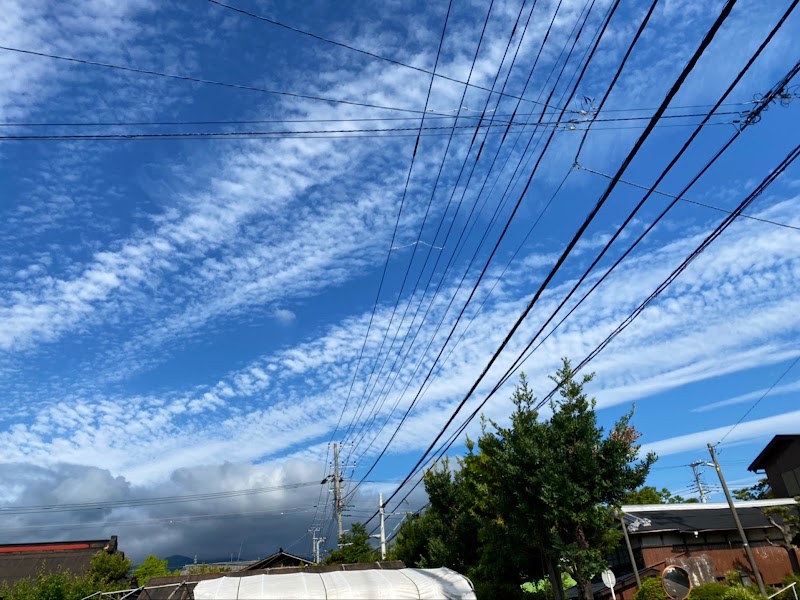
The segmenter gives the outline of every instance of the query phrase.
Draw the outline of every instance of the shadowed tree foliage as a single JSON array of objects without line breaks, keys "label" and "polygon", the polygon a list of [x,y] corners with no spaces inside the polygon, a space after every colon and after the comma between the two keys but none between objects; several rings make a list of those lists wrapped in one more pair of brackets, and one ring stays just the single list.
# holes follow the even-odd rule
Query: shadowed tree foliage
[{"label": "shadowed tree foliage", "polygon": [[369,534],[364,525],[359,523],[353,523],[349,532],[342,535],[339,544],[339,548],[330,552],[329,556],[324,562],[327,564],[349,564],[363,562],[371,562],[377,559],[377,553],[372,547],[369,542]]},{"label": "shadowed tree foliage", "polygon": [[762,478],[753,486],[736,490],[733,491],[733,495],[736,499],[744,501],[767,499],[774,497],[767,478]]},{"label": "shadowed tree foliage", "polygon": [[0,597],[4,600],[79,600],[100,591],[108,592],[130,588],[128,576],[132,562],[121,553],[110,553],[101,551],[93,556],[88,573],[77,574],[64,571],[47,574],[43,569],[34,577],[29,577],[18,581],[13,585],[4,584],[0,589]]},{"label": "shadowed tree foliage", "polygon": [[151,578],[168,576],[180,574],[180,570],[172,571],[168,569],[168,562],[166,559],[162,560],[154,555],[148,555],[145,559],[142,564],[138,566],[133,570],[132,574],[139,586],[145,586]]},{"label": "shadowed tree foliage", "polygon": [[537,403],[523,374],[512,398],[514,407],[508,427],[485,419],[478,442],[467,440],[467,455],[459,461],[460,469],[452,472],[447,462],[425,474],[425,485],[431,505],[423,515],[410,519],[402,526],[395,548],[396,556],[410,565],[450,567],[468,575],[474,581],[479,597],[521,597],[521,584],[549,576],[556,598],[563,597],[560,573],[566,571],[577,581],[580,598],[591,599],[591,579],[607,567],[605,557],[616,547],[620,535],[613,514],[629,494],[642,485],[655,458],[653,454],[638,462],[638,434],[631,424],[632,411],[617,421],[607,435],[597,423],[594,400],[587,397],[582,388],[593,378],[589,375],[577,381],[567,360],[553,379],[559,384],[560,396],[550,403],[550,420],[542,420],[536,408]]},{"label": "shadowed tree foliage", "polygon": [[622,503],[628,505],[663,504],[699,503],[698,498],[690,498],[686,499],[679,495],[673,495],[666,487],[659,490],[653,486],[645,486],[624,495]]},{"label": "shadowed tree foliage", "polygon": [[782,534],[782,539],[779,545],[783,547],[786,551],[794,574],[800,574],[800,567],[795,550],[800,546],[800,497],[797,497],[795,506],[780,506],[770,507],[762,509],[763,513],[768,519]]}]

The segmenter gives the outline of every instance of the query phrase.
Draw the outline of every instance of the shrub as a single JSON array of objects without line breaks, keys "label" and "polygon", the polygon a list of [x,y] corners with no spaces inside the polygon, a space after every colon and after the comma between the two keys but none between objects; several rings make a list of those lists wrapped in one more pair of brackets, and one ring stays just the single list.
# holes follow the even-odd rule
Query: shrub
[{"label": "shrub", "polygon": [[[792,583],[796,583],[798,588],[800,588],[800,574],[793,573],[786,576],[782,581],[784,586],[790,585]],[[800,589],[798,589],[798,593],[800,593]]]},{"label": "shrub", "polygon": [[740,572],[736,570],[730,570],[725,573],[725,581],[728,586],[742,586],[743,584],[742,578]]},{"label": "shrub", "polygon": [[710,583],[702,584],[692,589],[688,597],[688,600],[723,600],[726,593],[731,589],[720,583],[712,582]]},{"label": "shrub", "polygon": [[643,580],[641,586],[634,596],[633,600],[668,600],[668,596],[663,589],[662,583],[660,577],[651,577]]},{"label": "shrub", "polygon": [[723,597],[724,600],[759,600],[761,597],[760,593],[755,589],[741,585],[735,585],[728,588]]}]

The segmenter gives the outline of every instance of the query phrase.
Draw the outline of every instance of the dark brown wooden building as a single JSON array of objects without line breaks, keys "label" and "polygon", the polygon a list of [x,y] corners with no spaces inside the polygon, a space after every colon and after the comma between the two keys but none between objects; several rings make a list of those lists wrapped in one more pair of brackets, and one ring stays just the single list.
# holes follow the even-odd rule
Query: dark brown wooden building
[{"label": "dark brown wooden building", "polygon": [[117,552],[117,537],[113,535],[110,539],[81,541],[48,542],[0,545],[0,586],[4,583],[13,585],[20,580],[29,577],[35,577],[41,571],[48,573],[65,572],[82,575],[88,572],[92,558],[98,551]]},{"label": "dark brown wooden building", "polygon": [[268,569],[283,567],[305,567],[313,564],[311,560],[286,552],[281,547],[278,552],[257,561],[242,569],[244,571],[250,571]]},{"label": "dark brown wooden building", "polygon": [[775,497],[782,498],[800,496],[800,434],[791,435],[776,435],[772,439],[747,469],[754,472],[765,472],[771,489]]},{"label": "dark brown wooden building", "polygon": [[[694,585],[723,580],[728,571],[738,571],[745,581],[755,581],[727,503],[690,504],[634,505],[623,507],[624,518],[640,577],[658,576],[667,565],[680,565],[688,571]],[[772,545],[781,541],[781,534],[764,515],[762,510],[767,507],[794,503],[787,499],[740,502],[735,503],[765,585],[777,585],[791,570],[789,556],[783,547]],[[617,576],[616,594],[619,600],[630,600],[636,591],[635,580],[626,548],[622,546],[611,558],[611,567]],[[596,590],[596,597],[610,597],[610,593],[600,583]]]}]

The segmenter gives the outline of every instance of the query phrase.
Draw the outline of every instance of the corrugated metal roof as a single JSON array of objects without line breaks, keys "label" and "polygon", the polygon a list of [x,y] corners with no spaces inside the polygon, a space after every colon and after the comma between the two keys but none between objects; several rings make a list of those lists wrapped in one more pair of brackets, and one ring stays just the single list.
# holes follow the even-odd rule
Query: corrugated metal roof
[{"label": "corrugated metal roof", "polygon": [[[622,510],[629,533],[634,534],[652,533],[661,531],[700,532],[732,530],[736,528],[729,506],[725,503],[701,504],[686,504],[638,505],[623,506]],[[792,501],[785,499],[739,502],[735,504],[744,529],[765,529],[773,527],[761,510],[771,506],[797,505]]]},{"label": "corrugated metal roof", "polygon": [[40,572],[68,572],[81,575],[86,573],[89,569],[92,557],[99,551],[111,545],[112,539],[67,542],[57,542],[10,544],[0,545],[0,584],[5,583],[11,585],[27,577],[34,577]]}]

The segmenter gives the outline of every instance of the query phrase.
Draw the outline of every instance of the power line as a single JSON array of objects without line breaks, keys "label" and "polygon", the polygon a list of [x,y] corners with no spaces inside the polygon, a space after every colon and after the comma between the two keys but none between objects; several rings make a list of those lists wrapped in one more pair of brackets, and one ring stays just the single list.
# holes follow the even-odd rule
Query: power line
[{"label": "power line", "polygon": [[[365,478],[372,471],[383,456],[418,399],[425,384],[432,374],[436,364],[453,334],[467,306],[473,297],[502,241],[532,182],[534,176],[553,138],[555,132],[553,131],[533,168],[521,193],[509,217],[466,302],[449,333],[445,343],[412,402],[391,437],[366,474]],[[617,0],[612,6],[604,23],[602,30],[593,47],[588,59],[575,83],[569,98],[565,104],[566,107],[574,96],[581,81],[602,38],[603,33],[610,22],[619,4],[619,0]],[[506,345],[521,321],[527,313],[526,311],[503,342],[498,350],[494,353],[487,366],[479,377],[445,426],[446,429],[461,407],[472,394]],[[567,253],[571,250],[602,204],[602,200],[579,231],[568,248]],[[388,503],[409,479],[420,464],[418,463],[400,486],[387,500]],[[544,286],[558,269],[566,256],[564,255],[554,268],[549,278],[545,281]],[[443,430],[436,438],[420,460],[421,462],[443,433]],[[532,308],[532,303],[528,309]]]},{"label": "power line", "polygon": [[[573,237],[528,304],[478,377],[435,438],[401,484],[386,501],[389,502],[410,479],[442,436],[491,368],[525,318],[533,307],[545,288],[553,278],[608,198],[616,184],[617,179],[621,177],[653,130],[653,126],[677,93],[731,12],[736,0],[728,0],[715,21],[705,35],[699,46],[669,90],[645,131],[639,138],[620,166],[616,175]],[[623,62],[617,73],[625,66]]]},{"label": "power line", "polygon": [[106,527],[119,527],[136,526],[165,523],[170,524],[176,524],[200,520],[238,518],[257,516],[281,514],[298,514],[311,511],[315,506],[305,506],[301,507],[289,507],[263,511],[256,511],[202,514],[194,515],[178,515],[158,518],[115,521],[104,521],[69,523],[52,523],[44,525],[28,525],[16,527],[6,527],[0,528],[0,532],[8,532],[42,530],[87,528]]},{"label": "power line", "polygon": [[[422,276],[431,254],[429,250],[422,268],[407,303],[388,350],[385,357],[378,370],[374,386],[366,393],[365,406],[369,403],[373,393],[377,387],[378,381],[385,365],[395,345],[398,336],[406,317],[414,295],[419,287]],[[453,191],[448,200],[448,204],[444,211],[435,235],[434,240],[436,239],[446,218],[448,210],[457,189],[460,180],[470,156],[472,149],[476,143],[482,121],[480,121],[475,131],[468,149],[465,155],[459,174],[453,187]],[[496,87],[510,48],[526,5],[526,1],[524,0],[521,4],[513,27],[510,34],[503,54],[492,82],[492,91]],[[394,306],[387,331],[382,341],[381,346],[378,351],[378,355],[369,378],[371,380],[377,366],[380,353],[388,336],[397,309],[399,305],[412,264],[415,252],[410,261],[401,286],[397,301]],[[451,224],[451,230],[461,207],[466,191],[471,181],[485,143],[486,138],[485,135],[479,147],[474,160],[472,169],[466,181],[463,186],[463,192],[455,210]],[[509,79],[515,63],[519,49],[522,45],[533,10],[536,6],[532,7],[527,20],[520,36],[516,51],[507,72],[501,91],[504,91]],[[481,115],[485,115],[488,109],[491,98],[491,93],[486,99]],[[432,191],[429,203],[429,207],[433,200],[439,180],[438,175],[435,184]],[[388,381],[388,377],[375,402],[375,408],[379,405],[380,399]],[[420,231],[419,235],[421,236],[427,219],[427,212],[420,227]],[[440,164],[440,170],[438,174],[440,175],[446,159],[446,151]],[[395,358],[394,364],[392,368],[396,365],[402,351],[402,345],[400,350]],[[364,423],[362,424],[361,431],[363,431],[370,417],[368,416]],[[493,124],[494,116],[496,111],[492,111],[492,115],[489,125]],[[446,245],[449,239],[449,231],[442,245]],[[433,273],[440,259],[439,255],[431,273]],[[415,318],[423,299],[421,299],[414,317]],[[403,346],[408,337],[408,331],[403,341]],[[462,96],[461,104],[465,97]],[[466,94],[466,87],[463,92]],[[412,318],[412,328],[414,320]],[[513,114],[511,121],[514,120]],[[489,11],[491,13],[491,5]],[[535,62],[533,68],[535,68]]]},{"label": "power line", "polygon": [[[27,141],[140,141],[195,140],[320,139],[417,137],[468,135],[474,135],[473,130],[486,129],[484,135],[504,135],[512,127],[523,129],[544,127],[565,131],[585,131],[589,129],[577,128],[559,121],[549,122],[525,122],[471,125],[461,125],[418,127],[372,128],[328,130],[324,129],[312,130],[219,131],[132,133],[50,134],[20,134],[0,135],[0,142]],[[643,126],[635,127],[603,127],[598,130],[643,129]],[[663,124],[658,127],[678,127],[693,126],[697,123],[683,123],[679,124]],[[739,120],[708,123],[710,125],[736,125]],[[628,119],[607,119],[603,122],[619,121]],[[459,134],[456,130],[470,130]],[[434,133],[451,131],[454,133]],[[694,115],[677,115],[681,117]],[[647,120],[643,117],[636,120]]]},{"label": "power line", "polygon": [[[10,121],[0,122],[0,127],[95,127],[153,126],[210,125],[228,125],[294,123],[315,123],[400,121],[419,120],[422,116],[394,117],[379,117],[321,118],[287,118],[238,120],[234,119],[212,119],[157,121],[55,121],[51,122],[33,121]],[[452,114],[432,113],[428,111],[425,115],[425,120],[483,120],[483,115]],[[604,112],[634,112],[654,109],[630,107],[617,109],[605,109]],[[588,113],[582,118],[576,117],[562,123],[584,123],[596,118]],[[558,111],[537,113],[516,112],[517,117],[545,114],[555,115]],[[672,106],[669,110],[686,110],[699,107],[697,105]],[[721,106],[739,106],[757,104],[756,100],[744,103],[726,103]],[[693,116],[703,116],[703,112],[698,115],[665,115],[664,118],[673,118]],[[747,113],[742,111],[731,111],[718,114],[742,115]],[[513,114],[495,114],[496,118],[511,118]],[[796,99],[800,95],[794,94],[791,98]],[[645,119],[648,117],[638,117],[635,119]]]},{"label": "power line", "polygon": [[[703,207],[720,212],[732,215],[732,211],[713,205],[689,199],[685,197],[675,195],[655,189],[652,193],[681,201],[690,204]],[[785,228],[796,230],[800,230],[800,227],[747,214],[739,214],[740,217]],[[585,167],[576,163],[575,168],[609,179],[611,178],[609,175],[593,169]],[[620,179],[620,183],[644,190],[649,190],[648,187],[628,180]]]},{"label": "power line", "polygon": [[318,482],[303,482],[276,486],[229,491],[213,492],[200,494],[180,496],[170,496],[147,498],[79,503],[68,503],[44,505],[14,506],[8,506],[0,508],[0,516],[39,513],[69,512],[86,510],[109,509],[134,506],[134,507],[166,504],[212,500],[246,496],[318,485]]},{"label": "power line", "polygon": [[[421,328],[422,324],[425,320],[438,295],[442,285],[445,280],[447,273],[448,273],[455,258],[460,251],[458,247],[463,235],[466,230],[466,223],[464,229],[459,237],[459,239],[455,244],[457,248],[451,256],[448,262],[440,279],[436,289],[433,297],[427,308],[425,313],[414,337],[412,341],[412,346]],[[561,6],[561,2],[559,2],[554,13],[547,31],[544,36],[542,43],[539,48],[536,59],[534,60],[530,70],[522,93],[524,96],[525,91],[526,91],[538,62],[539,57],[540,57],[548,38],[554,22]],[[467,179],[467,183],[463,186],[464,190],[462,193],[457,205],[456,210],[452,219],[443,243],[443,245],[447,245],[447,242],[450,238],[455,221],[464,199],[466,194],[466,189],[473,176],[477,162],[477,156],[469,174]],[[389,420],[396,409],[403,395],[408,388],[413,378],[413,373],[407,383],[403,392],[399,395],[397,400],[391,410],[389,414],[380,428],[378,432],[373,438],[366,450],[362,453],[362,457],[369,449],[386,426]],[[458,292],[458,289],[452,296],[449,304],[442,317],[442,319],[433,334],[428,344],[425,349],[422,353],[420,360],[414,370],[415,375],[417,371],[434,340],[437,333],[443,322],[445,316],[449,310],[453,303]],[[370,470],[376,465],[378,460],[382,457],[389,445],[392,441],[410,412],[413,408],[419,399],[420,393],[418,392],[416,396],[406,410],[400,423],[392,435],[388,443],[377,460],[373,464]],[[451,337],[458,323],[466,308],[470,301],[472,296],[471,295],[460,314],[453,329],[444,344],[440,350],[438,355],[426,378],[426,382],[428,380],[433,372],[440,357]],[[462,164],[454,185],[453,190],[448,201],[448,206],[445,210],[445,215],[457,190],[458,185],[460,181],[467,163],[469,156],[469,152],[468,152]],[[437,256],[436,261],[431,270],[431,274],[428,282],[427,282],[425,291],[421,299],[416,312],[412,321],[412,325],[418,313],[428,289],[429,289],[433,276],[438,266],[442,256]],[[475,254],[467,267],[459,285],[459,290],[463,284],[466,277],[477,255],[477,250]],[[489,169],[490,173],[494,165],[497,157],[500,150],[499,146],[496,152],[495,157]],[[468,223],[477,204],[478,198],[476,198],[475,204],[472,209],[466,221]],[[384,398],[384,401],[380,403],[380,407],[376,404],[377,411],[375,411],[375,415],[373,419],[376,417],[386,398]],[[551,77],[553,72],[558,64],[558,60],[560,60],[561,56],[560,54],[559,57],[554,65],[550,75]],[[434,239],[438,239],[438,234],[444,221],[444,217],[440,224],[440,228],[434,237]],[[529,146],[535,134],[535,130],[530,137],[528,144]],[[470,146],[470,151],[476,139],[474,136],[472,142]],[[495,77],[495,83],[498,77],[500,72],[499,68],[497,74]],[[360,444],[363,440],[366,434],[365,432],[358,444]],[[406,355],[407,357],[411,350],[411,346],[410,345]],[[484,113],[488,107],[488,98],[487,103],[484,108]],[[417,287],[422,274],[422,270],[420,273],[420,279],[418,279]],[[362,431],[366,426],[366,422],[362,426]],[[360,481],[351,492],[360,485]],[[396,376],[392,382],[392,386],[396,380]],[[528,20],[529,21],[532,14],[533,8]],[[578,22],[580,22],[580,16],[579,14]],[[369,472],[363,477],[367,477]],[[487,172],[487,181],[489,176]],[[569,41],[569,37],[567,41],[567,45]],[[502,61],[500,67],[502,69]],[[502,140],[500,145],[502,148]],[[483,191],[483,186],[480,190]],[[423,265],[423,271],[425,266]],[[587,1],[587,6],[589,4]],[[524,157],[525,152],[523,152]],[[548,98],[548,102],[550,101]],[[561,114],[563,115],[563,111]],[[520,160],[522,160],[522,156]],[[588,19],[588,12],[587,17]],[[426,264],[427,266],[427,259]],[[424,388],[424,381],[423,386]],[[563,55],[563,49],[562,52]],[[549,76],[548,79],[549,82]],[[504,137],[505,140],[505,134]],[[515,143],[516,146],[516,140]],[[527,146],[526,149],[527,152]],[[512,177],[513,180],[513,174]],[[416,285],[415,288],[416,291]],[[387,395],[388,398],[388,392]]]},{"label": "power line", "polygon": [[[581,369],[606,347],[609,343],[635,320],[643,310],[663,292],[690,264],[699,255],[731,225],[741,211],[745,209],[769,187],[800,155],[800,145],[797,145],[787,156],[740,204],[733,214],[727,216],[717,228],[703,240],[701,244],[635,309],[588,355],[581,362],[572,372],[577,372]],[[550,391],[544,400],[551,398],[560,388],[560,384]]]},{"label": "power line", "polygon": [[426,110],[422,111],[374,104],[350,100],[330,98],[247,85],[200,78],[184,75],[168,73],[122,65],[107,63],[74,57],[65,56],[5,46],[0,46],[0,50],[64,61],[79,64],[99,67],[127,72],[160,77],[189,82],[198,83],[242,90],[259,92],[273,95],[356,106],[401,112],[425,114]]},{"label": "power line", "polygon": [[490,94],[498,94],[502,97],[508,97],[536,104],[543,104],[537,101],[525,99],[521,96],[516,96],[495,91],[494,89],[471,83],[468,76],[467,81],[462,81],[442,74],[409,64],[399,60],[384,56],[341,42],[336,41],[322,36],[243,9],[232,5],[226,4],[217,0],[207,0],[219,6],[259,20],[317,40],[337,46],[373,58],[435,77],[477,89],[490,92]]},{"label": "power line", "polygon": [[742,416],[725,434],[716,445],[722,444],[727,437],[732,433],[737,426],[741,424],[744,420],[758,405],[800,361],[800,354],[787,368],[773,383],[748,409]]},{"label": "power line", "polygon": [[[408,379],[404,389],[399,395],[394,405],[381,426],[377,434],[373,438],[367,448],[362,453],[362,458],[369,450],[369,449],[386,426],[399,403],[412,381],[414,376],[421,365],[440,328],[443,324],[447,314],[452,306],[456,296],[463,285],[466,278],[483,245],[487,238],[489,231],[493,226],[496,218],[500,211],[501,207],[505,205],[507,197],[515,176],[521,165],[533,139],[532,135],[523,151],[506,188],[504,192],[501,200],[496,206],[494,214],[491,219],[486,231],[480,241],[458,285],[457,289],[451,297],[450,302],[444,311],[441,318],[426,347],[423,351],[414,371]],[[539,96],[540,98],[557,67],[569,43],[569,41],[576,29],[579,31],[573,42],[570,50],[547,100],[545,104],[549,104],[566,67],[577,43],[593,6],[588,0],[586,4],[579,15],[572,32],[568,35],[564,45],[554,65],[542,91]],[[441,357],[442,353],[449,342],[450,337],[446,340],[426,378],[411,405],[406,411],[404,418],[407,417],[408,413],[424,394],[426,389],[426,383],[429,387],[432,382],[431,376],[433,372],[439,373],[443,367],[444,362],[446,362],[452,354],[456,346],[458,345],[480,309],[480,306],[477,312],[472,315],[469,322],[466,327],[462,332],[459,338],[451,348],[448,353],[443,362],[437,366]],[[438,295],[446,275],[449,271],[452,264],[456,257],[465,246],[460,246],[450,258],[434,294],[434,297],[429,304],[423,317],[422,322],[425,320]],[[483,191],[488,180],[488,174],[486,179],[485,179],[476,199],[476,202],[466,221],[467,221],[456,245],[458,247],[464,234],[478,200]],[[546,35],[537,55],[537,59],[533,63],[523,90],[523,95],[530,82],[532,75],[547,39],[548,34],[544,34]],[[500,148],[498,148],[489,168],[490,173],[493,169],[499,154]],[[603,23],[606,23],[613,8],[609,8],[609,11],[602,20]],[[459,315],[459,321],[471,299],[470,297]],[[557,16],[560,3],[551,20],[551,27]],[[592,44],[590,44],[580,62],[582,63],[588,54]],[[505,166],[508,164],[511,154],[509,154],[501,170],[505,170]],[[421,323],[412,341],[412,346],[421,328]],[[581,23],[581,16],[588,6],[588,10]],[[520,138],[519,134],[512,150],[516,149],[517,144]],[[559,101],[560,104],[567,92],[566,88]],[[468,234],[468,237],[477,222],[477,217]],[[497,182],[496,180],[489,193],[490,196]],[[435,271],[439,258],[434,266],[433,270]],[[409,347],[406,356],[410,353],[411,347]],[[601,24],[600,31],[602,35],[603,26]],[[482,212],[485,201],[484,203],[479,212]],[[397,380],[397,373],[393,379]],[[398,428],[402,426],[402,419]],[[527,160],[529,161],[534,154]],[[450,231],[447,233],[449,238]],[[414,320],[417,318],[415,314]],[[486,298],[483,301],[485,304]],[[573,82],[571,78],[570,83]],[[450,332],[452,336],[453,331]],[[537,147],[539,142],[536,143]],[[521,171],[520,178],[521,180]],[[397,430],[396,428],[395,435]]]},{"label": "power line", "polygon": [[[487,238],[489,231],[493,226],[499,213],[501,212],[507,201],[509,191],[516,175],[522,163],[533,138],[531,137],[526,147],[523,151],[506,188],[500,201],[496,206],[496,207],[486,231],[482,237],[475,252],[472,257],[455,293],[451,299],[450,303],[444,312],[428,344],[416,366],[413,372],[409,378],[404,389],[400,394],[392,409],[384,421],[379,430],[378,434],[375,435],[366,450],[362,451],[362,456],[366,453],[388,423],[398,404],[403,395],[408,388],[414,376],[421,365],[425,355],[430,347],[445,319],[447,313],[452,305],[454,299],[464,282],[465,278],[469,271],[485,241]],[[525,238],[520,246],[506,265],[498,278],[497,277],[492,287],[482,301],[480,305],[470,318],[466,326],[461,333],[458,339],[451,347],[444,359],[437,368],[436,375],[442,370],[457,346],[458,346],[476,317],[480,312],[490,296],[499,282],[500,278],[504,275],[510,264],[521,250],[521,245],[524,244],[527,239],[532,233],[534,229],[554,198],[563,185],[566,179],[566,175],[564,179],[559,185],[555,193],[551,196],[550,200],[542,210],[525,237]],[[558,58],[550,75],[547,80],[549,82],[550,78],[559,62],[561,57],[565,51],[572,33],[571,32]],[[432,385],[432,380],[428,380],[427,389],[424,382],[421,391],[421,398]],[[578,35],[573,43],[572,49],[570,51],[565,62],[565,66],[567,64],[579,37],[580,37],[580,29]],[[423,323],[433,304],[433,300],[432,300],[428,307],[424,316],[423,317]],[[438,295],[439,289],[444,280],[442,277],[434,295],[434,299]],[[560,73],[550,95],[551,97],[561,77]],[[591,43],[587,48],[585,53],[580,63],[585,59],[591,47]],[[476,218],[467,234],[468,237],[477,222],[477,218]],[[560,104],[566,94],[567,90],[565,89],[561,97],[558,102]],[[501,170],[505,170],[505,168],[511,155],[509,154],[504,165]],[[457,249],[455,254],[451,257],[450,261],[454,260],[457,253],[460,253],[460,249]],[[497,182],[496,180],[489,193],[491,196]],[[451,262],[448,262],[448,265],[445,269],[445,273],[448,273]],[[580,16],[573,30],[573,34],[580,21]],[[534,154],[532,153],[526,162],[525,162],[526,166]],[[521,134],[519,134],[516,141],[512,152],[515,148]],[[569,83],[571,83],[575,75],[574,73]],[[482,212],[484,206],[482,206],[479,212]],[[572,170],[572,169],[567,173],[567,177]],[[484,200],[484,205],[485,207],[486,200]],[[548,103],[550,102],[550,98],[548,98]],[[561,72],[563,74],[564,67]],[[483,188],[482,186],[481,191],[482,194]],[[419,328],[416,332],[419,333]],[[398,377],[395,374],[395,379]],[[587,9],[585,6],[583,10]],[[520,180],[521,178],[521,171],[520,173]],[[416,340],[416,333],[414,338]],[[464,246],[460,247],[463,249]],[[463,236],[463,231],[461,235]],[[410,352],[410,347],[408,352]],[[546,87],[547,82],[545,84]],[[541,91],[540,96],[541,98]],[[535,154],[535,147],[534,152]]]},{"label": "power line", "polygon": [[[581,299],[531,351],[523,358],[518,358],[487,396],[467,418],[463,423],[450,437],[448,442],[438,452],[440,458],[455,441],[491,397],[510,376],[516,368],[527,360],[534,351],[540,347],[600,284],[678,201],[677,197],[617,260]],[[765,39],[759,48],[740,72],[718,102],[718,106],[738,83],[751,66],[797,5],[795,1]],[[764,96],[753,112],[759,115],[772,102],[777,98],[781,97],[789,81],[800,67],[796,66]],[[740,130],[728,141],[679,194],[678,198],[683,196],[734,141],[742,131]],[[549,399],[558,388],[558,386],[535,407],[539,409]],[[523,351],[520,356],[524,354],[543,330],[543,326]],[[564,304],[562,303],[553,313],[545,324],[551,320]],[[650,189],[648,193],[652,192],[660,179]],[[688,146],[685,145],[681,152]]]},{"label": "power line", "polygon": [[[374,304],[365,336],[350,386],[336,427],[334,431],[334,436],[339,427],[351,395],[360,364],[363,357],[373,320],[377,310],[380,293],[380,287]],[[490,0],[486,15],[478,42],[476,46],[467,80],[470,81],[484,37],[492,11],[494,0]],[[453,131],[450,136],[438,171],[437,176],[429,202],[429,206],[432,203],[437,185],[443,169],[447,154],[451,144]],[[346,439],[350,434],[359,413],[364,396],[363,393],[352,419],[346,429],[344,437]],[[466,87],[463,92],[459,106],[463,105],[464,100],[466,96]],[[388,254],[386,263],[384,267],[384,277],[390,256]],[[412,254],[412,261],[415,254],[416,245]],[[348,461],[352,453],[349,452],[347,458]],[[381,281],[381,288],[383,283],[383,275]],[[436,242],[436,237],[434,237],[434,245]],[[366,385],[369,386],[369,378]],[[446,245],[443,242],[442,246]]]},{"label": "power line", "polygon": [[[375,301],[362,347],[356,366],[346,399],[343,404],[341,413],[329,441],[329,445],[334,439],[346,410],[353,389],[359,366],[365,350],[370,331],[377,309],[378,304],[383,287],[398,229],[403,208],[407,193],[424,123],[424,116],[430,100],[434,78],[431,77],[427,93],[423,115],[419,128],[406,179],[405,184],[399,206],[393,231],[377,292]],[[444,22],[438,46],[434,68],[434,73],[438,65],[452,6],[452,0],[449,0]],[[337,480],[336,485],[340,485]]]}]

